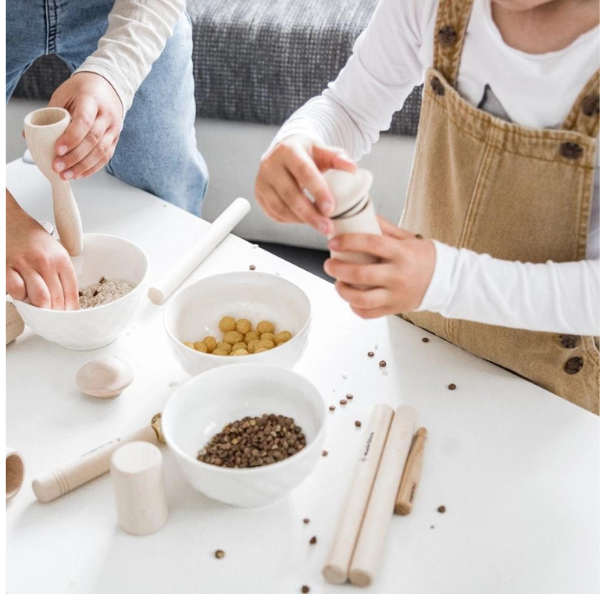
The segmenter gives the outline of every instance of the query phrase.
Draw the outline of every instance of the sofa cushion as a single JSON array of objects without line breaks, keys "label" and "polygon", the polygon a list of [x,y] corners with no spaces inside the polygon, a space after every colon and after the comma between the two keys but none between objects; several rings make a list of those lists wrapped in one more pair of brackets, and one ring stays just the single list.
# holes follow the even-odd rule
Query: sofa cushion
[{"label": "sofa cushion", "polygon": [[[193,26],[194,49],[193,53],[197,114],[202,117],[280,125],[295,110],[310,98],[320,93],[342,68],[350,55],[354,41],[367,24],[378,0],[188,0],[188,10]],[[54,55],[40,58],[24,75],[15,92],[15,96],[39,99],[49,98],[53,91],[69,74],[67,66]],[[390,132],[414,136],[418,123],[420,104],[420,89],[416,88],[403,107],[394,117]]]}]

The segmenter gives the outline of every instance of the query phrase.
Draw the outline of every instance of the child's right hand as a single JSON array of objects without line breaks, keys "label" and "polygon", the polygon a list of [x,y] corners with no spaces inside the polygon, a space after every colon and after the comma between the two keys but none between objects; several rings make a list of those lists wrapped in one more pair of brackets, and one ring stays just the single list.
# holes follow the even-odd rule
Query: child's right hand
[{"label": "child's right hand", "polygon": [[[325,146],[316,143],[308,137],[298,135],[285,138],[278,144],[262,159],[256,181],[255,194],[257,200],[265,212],[275,221],[292,223],[307,223],[325,235],[332,233],[332,223],[328,217],[334,209],[334,200],[322,173],[330,169],[338,169],[353,172],[357,170],[357,166],[345,153],[343,149]],[[314,205],[302,190],[307,190],[315,200]]]},{"label": "child's right hand", "polygon": [[28,300],[36,307],[60,310],[74,310],[79,308],[77,280],[73,266],[66,250],[38,223],[21,208],[7,191],[6,198],[7,205],[6,216],[6,291],[15,300]]}]

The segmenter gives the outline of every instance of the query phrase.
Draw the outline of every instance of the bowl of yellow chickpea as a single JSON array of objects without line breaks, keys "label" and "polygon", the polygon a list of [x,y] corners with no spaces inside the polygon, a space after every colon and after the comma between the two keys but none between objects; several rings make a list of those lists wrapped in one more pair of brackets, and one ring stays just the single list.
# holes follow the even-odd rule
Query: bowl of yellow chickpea
[{"label": "bowl of yellow chickpea", "polygon": [[301,357],[306,347],[311,318],[311,306],[308,297],[299,287],[280,276],[252,271],[227,273],[204,278],[178,292],[170,301],[164,317],[164,323],[174,354],[186,371],[192,375],[198,374],[216,367],[237,363],[255,363],[272,364],[292,369]]}]

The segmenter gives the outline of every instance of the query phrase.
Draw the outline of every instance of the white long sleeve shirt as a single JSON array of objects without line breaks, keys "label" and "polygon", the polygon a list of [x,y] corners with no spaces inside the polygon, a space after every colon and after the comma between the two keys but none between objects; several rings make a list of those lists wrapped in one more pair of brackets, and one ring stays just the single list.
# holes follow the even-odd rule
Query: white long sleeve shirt
[{"label": "white long sleeve shirt", "polygon": [[152,65],[162,52],[168,39],[173,33],[176,24],[185,7],[185,0],[116,0],[109,15],[107,31],[99,41],[97,50],[83,62],[76,72],[91,72],[101,75],[113,86],[123,105],[124,115],[131,106],[135,93],[151,69]]},{"label": "white long sleeve shirt", "polygon": [[[465,249],[456,249],[436,241],[436,264],[432,280],[419,309],[436,311],[445,316],[516,328],[597,336],[600,331],[600,299],[598,169],[596,175],[586,260],[567,263],[532,264],[500,260]],[[344,148],[355,160],[368,152],[381,131],[389,129],[393,113],[401,107],[412,89],[423,81],[425,70],[433,64],[433,45],[437,0],[381,0],[369,25],[356,42],[352,56],[338,76],[319,97],[314,98],[294,113],[277,134],[274,144],[293,134],[301,134],[326,144]],[[598,26],[582,35],[565,49],[540,55],[531,55],[507,46],[493,21],[490,0],[475,0],[462,55],[457,84],[457,91],[470,103],[507,120],[534,128],[557,128],[564,121],[582,88],[598,67],[600,38]]]}]

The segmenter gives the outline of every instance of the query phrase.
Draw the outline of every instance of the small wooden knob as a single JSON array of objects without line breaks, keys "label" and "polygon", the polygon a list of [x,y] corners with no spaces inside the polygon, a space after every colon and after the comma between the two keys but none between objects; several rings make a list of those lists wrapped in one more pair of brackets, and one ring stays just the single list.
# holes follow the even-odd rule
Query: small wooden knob
[{"label": "small wooden knob", "polygon": [[22,456],[15,450],[7,446],[6,451],[6,497],[7,499],[11,498],[17,494],[21,488],[24,480],[25,468],[24,462]]}]

